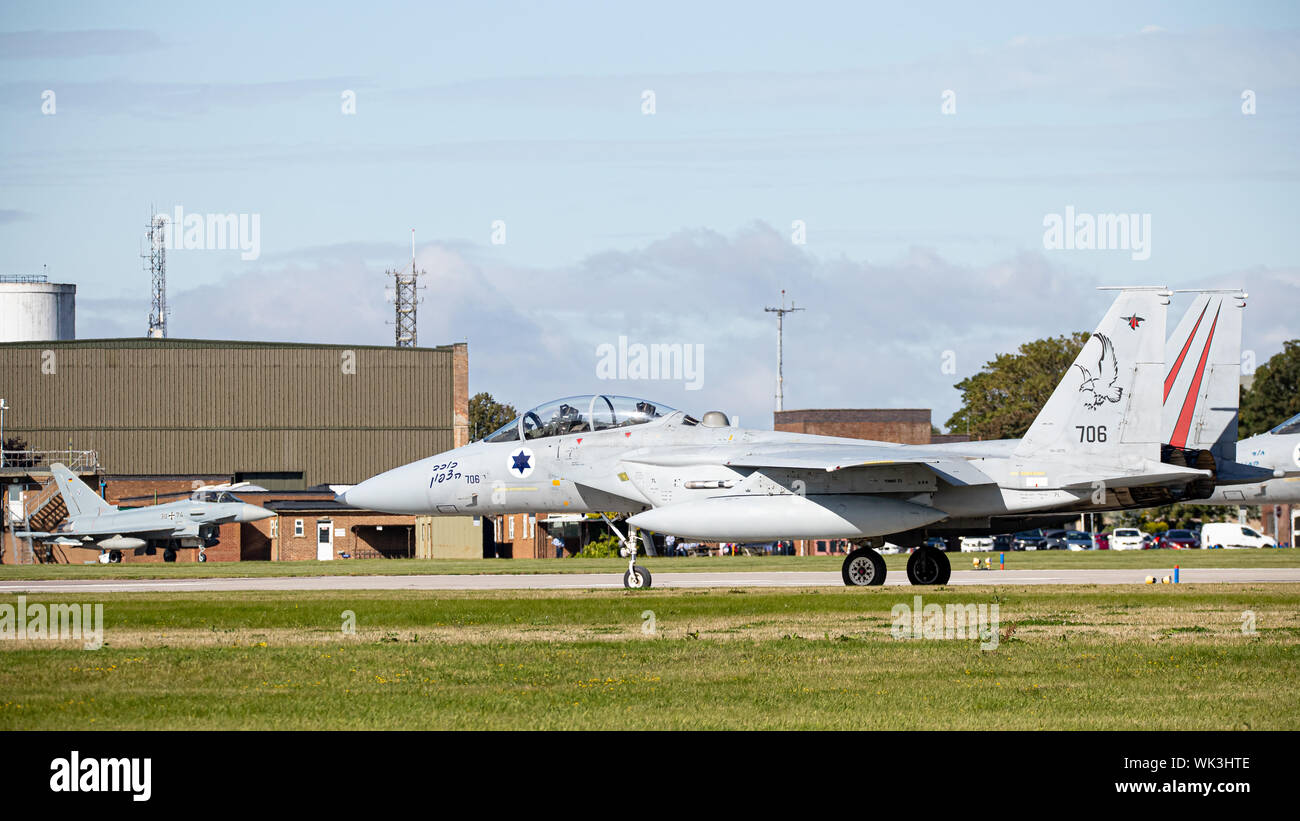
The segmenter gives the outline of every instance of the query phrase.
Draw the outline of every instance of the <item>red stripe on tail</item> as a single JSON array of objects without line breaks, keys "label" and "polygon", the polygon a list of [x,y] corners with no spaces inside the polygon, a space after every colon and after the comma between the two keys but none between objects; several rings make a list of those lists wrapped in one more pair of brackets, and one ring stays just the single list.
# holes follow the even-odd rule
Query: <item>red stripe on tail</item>
[{"label": "red stripe on tail", "polygon": [[1199,362],[1183,404],[1180,414],[1169,444],[1179,448],[1185,447],[1195,406],[1198,398],[1199,389],[1207,362],[1209,352],[1216,329],[1220,307],[1216,314],[1203,349]]},{"label": "red stripe on tail", "polygon": [[1173,386],[1176,380],[1182,365],[1202,320],[1205,312],[1208,308],[1208,303],[1205,305],[1179,355],[1174,362],[1171,370],[1167,376],[1164,385],[1164,400],[1167,400]]}]

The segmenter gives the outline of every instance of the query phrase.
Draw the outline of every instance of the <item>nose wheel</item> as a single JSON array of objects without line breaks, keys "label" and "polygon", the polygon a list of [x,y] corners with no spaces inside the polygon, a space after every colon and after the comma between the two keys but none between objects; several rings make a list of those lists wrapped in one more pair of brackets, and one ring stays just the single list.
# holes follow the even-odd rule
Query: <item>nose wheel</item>
[{"label": "nose wheel", "polygon": [[883,558],[875,549],[868,547],[858,547],[847,555],[842,566],[842,576],[846,586],[874,586],[883,585],[886,575],[886,566]]},{"label": "nose wheel", "polygon": [[637,548],[636,542],[624,534],[615,527],[612,518],[608,513],[602,512],[601,516],[614,534],[623,545],[623,550],[629,561],[627,570],[624,575],[623,580],[625,588],[630,590],[650,588],[652,583],[651,575],[648,570],[636,564]]},{"label": "nose wheel", "polygon": [[628,589],[647,589],[651,587],[652,583],[651,575],[648,570],[634,563],[630,563],[628,571],[625,572],[623,579],[624,586]]},{"label": "nose wheel", "polygon": [[907,574],[910,582],[915,585],[943,585],[948,583],[951,573],[950,561],[945,553],[929,546],[922,546],[913,551],[907,562]]}]

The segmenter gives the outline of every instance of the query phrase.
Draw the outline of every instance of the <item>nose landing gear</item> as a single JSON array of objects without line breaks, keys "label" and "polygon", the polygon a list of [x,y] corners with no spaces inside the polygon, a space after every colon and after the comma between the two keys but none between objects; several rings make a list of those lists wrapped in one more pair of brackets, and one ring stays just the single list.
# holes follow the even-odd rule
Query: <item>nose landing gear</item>
[{"label": "nose landing gear", "polygon": [[623,577],[623,582],[626,589],[649,589],[652,584],[651,574],[643,567],[636,564],[637,548],[636,542],[626,536],[614,526],[612,518],[608,513],[601,512],[601,516],[614,534],[624,546],[623,551],[629,559],[628,568]]},{"label": "nose landing gear", "polygon": [[648,570],[635,564],[635,556],[629,561],[629,569],[624,573],[623,582],[626,589],[646,589],[650,588],[652,583],[651,576]]}]

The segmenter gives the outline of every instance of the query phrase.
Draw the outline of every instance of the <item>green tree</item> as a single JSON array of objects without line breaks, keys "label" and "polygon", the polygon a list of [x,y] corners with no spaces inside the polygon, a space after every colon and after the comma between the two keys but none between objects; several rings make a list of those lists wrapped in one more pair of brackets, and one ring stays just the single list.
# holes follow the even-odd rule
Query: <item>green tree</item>
[{"label": "green tree", "polygon": [[469,399],[469,431],[470,441],[478,441],[517,417],[518,413],[512,405],[499,403],[488,392],[480,392]]},{"label": "green tree", "polygon": [[621,543],[612,533],[604,533],[586,544],[577,555],[581,558],[612,558],[618,556]]},{"label": "green tree", "polygon": [[1021,345],[1016,354],[1000,354],[977,373],[954,386],[962,392],[963,406],[950,417],[945,426],[952,433],[970,433],[973,439],[985,440],[1018,438],[1024,435],[1090,336],[1086,331],[1033,341]]},{"label": "green tree", "polygon": [[[1238,506],[1213,505],[1189,503],[1180,503],[1152,508],[1118,511],[1119,527],[1136,527],[1153,534],[1169,529],[1197,530],[1200,525],[1211,522],[1237,522]],[[1248,512],[1251,517],[1258,517],[1258,508],[1251,508]]]},{"label": "green tree", "polygon": [[1275,355],[1266,363],[1257,368],[1251,389],[1241,392],[1239,434],[1244,437],[1264,432],[1300,413],[1300,340],[1285,341],[1283,351]]}]

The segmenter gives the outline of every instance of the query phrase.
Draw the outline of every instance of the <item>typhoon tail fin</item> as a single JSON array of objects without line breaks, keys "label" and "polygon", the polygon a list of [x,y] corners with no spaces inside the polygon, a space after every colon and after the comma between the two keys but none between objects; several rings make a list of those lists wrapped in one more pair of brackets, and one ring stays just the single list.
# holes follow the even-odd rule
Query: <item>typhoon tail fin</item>
[{"label": "typhoon tail fin", "polygon": [[1244,291],[1201,291],[1166,343],[1165,354],[1168,367],[1163,388],[1162,441],[1176,448],[1210,450],[1219,462],[1235,461],[1241,364],[1242,316],[1246,300]]},{"label": "typhoon tail fin", "polygon": [[1020,457],[1095,457],[1117,462],[1144,459],[1160,461],[1161,382],[1165,375],[1164,362],[1165,330],[1169,292],[1162,287],[1121,288],[1117,297],[1014,452]]},{"label": "typhoon tail fin", "polygon": [[117,510],[92,490],[62,463],[52,463],[51,470],[71,519],[83,516],[93,516]]}]

